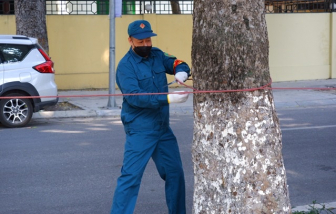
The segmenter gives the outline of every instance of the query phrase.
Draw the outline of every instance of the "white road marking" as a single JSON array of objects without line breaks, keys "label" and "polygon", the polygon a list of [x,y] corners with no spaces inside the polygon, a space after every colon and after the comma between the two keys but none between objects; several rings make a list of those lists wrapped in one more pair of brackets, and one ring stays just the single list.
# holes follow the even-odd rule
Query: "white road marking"
[{"label": "white road marking", "polygon": [[302,130],[313,129],[317,129],[332,128],[336,128],[336,125],[328,125],[324,126],[317,126],[301,127],[285,128],[281,128],[282,131],[286,131],[297,130]]}]

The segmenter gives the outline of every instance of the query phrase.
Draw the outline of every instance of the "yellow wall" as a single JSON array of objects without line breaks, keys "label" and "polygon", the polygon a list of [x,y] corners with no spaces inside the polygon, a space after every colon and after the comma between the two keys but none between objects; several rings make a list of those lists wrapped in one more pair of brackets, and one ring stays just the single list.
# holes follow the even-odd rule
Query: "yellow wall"
[{"label": "yellow wall", "polygon": [[109,23],[108,16],[89,16],[85,15],[67,16],[60,16],[47,16],[48,35],[49,45],[49,53],[52,59],[55,63],[56,77],[56,83],[60,89],[100,88],[107,88],[108,83],[107,72],[108,74],[109,52],[109,38],[108,23]]},{"label": "yellow wall", "polygon": [[270,14],[266,17],[270,44],[270,61],[269,59],[271,75],[274,81],[304,80],[311,79],[325,79],[330,78],[330,18],[331,14],[327,13],[303,13],[299,14]]},{"label": "yellow wall", "polygon": [[16,30],[15,17],[14,15],[0,15],[0,34],[16,34]]},{"label": "yellow wall", "polygon": [[[266,15],[270,45],[270,70],[273,81],[282,81],[316,79],[336,78],[336,16],[332,13],[302,13],[300,14],[270,14]],[[47,15],[47,21],[50,55],[55,63],[56,81],[59,89],[73,89],[108,88],[109,76],[109,16],[103,15]],[[153,31],[159,35],[153,38],[153,45],[185,61],[191,66],[192,24],[192,15],[164,15],[146,14],[144,15],[125,15],[121,18],[116,18],[116,65],[123,56],[129,49],[127,29],[129,23],[138,19],[146,19],[151,23]],[[0,34],[15,34],[15,16],[0,16]]]},{"label": "yellow wall", "polygon": [[331,16],[331,24],[330,36],[331,40],[330,47],[330,65],[331,63],[330,70],[330,77],[332,78],[336,78],[336,13],[332,13]]}]

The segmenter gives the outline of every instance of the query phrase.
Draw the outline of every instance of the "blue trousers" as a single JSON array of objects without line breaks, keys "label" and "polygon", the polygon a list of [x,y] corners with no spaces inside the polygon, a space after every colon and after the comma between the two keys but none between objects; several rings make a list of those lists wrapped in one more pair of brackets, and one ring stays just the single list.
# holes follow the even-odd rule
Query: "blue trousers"
[{"label": "blue trousers", "polygon": [[111,214],[132,214],[134,210],[138,194],[143,173],[150,158],[152,158],[155,164],[160,176],[165,182],[165,193],[169,214],[186,214],[185,201],[185,184],[183,168],[177,141],[170,127],[161,127],[156,130],[146,131],[128,131],[127,130],[123,164],[121,171],[121,176],[118,178],[117,185],[114,195]]}]

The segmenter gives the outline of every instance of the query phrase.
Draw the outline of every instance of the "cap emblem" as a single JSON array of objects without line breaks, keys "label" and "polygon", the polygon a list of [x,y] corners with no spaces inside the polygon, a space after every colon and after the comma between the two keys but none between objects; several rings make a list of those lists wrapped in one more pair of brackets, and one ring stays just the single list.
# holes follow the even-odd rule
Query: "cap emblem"
[{"label": "cap emblem", "polygon": [[141,27],[142,29],[146,27],[145,26],[142,22],[140,25],[140,29]]}]

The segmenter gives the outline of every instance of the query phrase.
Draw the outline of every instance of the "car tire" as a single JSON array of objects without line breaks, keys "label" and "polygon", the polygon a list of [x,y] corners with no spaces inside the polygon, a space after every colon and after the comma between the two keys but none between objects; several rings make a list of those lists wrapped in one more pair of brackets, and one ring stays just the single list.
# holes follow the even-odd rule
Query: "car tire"
[{"label": "car tire", "polygon": [[[7,99],[1,99],[0,102],[0,121],[4,127],[15,128],[22,127],[28,124],[30,121],[33,114],[33,108],[32,104],[30,100],[25,98],[11,98]],[[24,96],[26,96],[18,93],[13,93],[6,95],[7,97]]]}]

